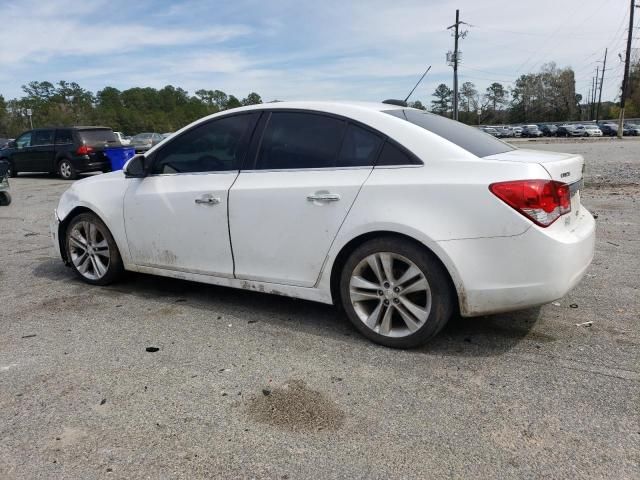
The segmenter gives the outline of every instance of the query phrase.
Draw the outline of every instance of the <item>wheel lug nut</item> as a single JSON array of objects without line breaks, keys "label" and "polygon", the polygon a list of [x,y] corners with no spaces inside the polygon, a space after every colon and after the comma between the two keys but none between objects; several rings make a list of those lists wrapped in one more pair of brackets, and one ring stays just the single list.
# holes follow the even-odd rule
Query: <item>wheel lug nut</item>
[{"label": "wheel lug nut", "polygon": [[378,290],[378,293],[377,291],[378,296],[383,296],[384,292],[382,290]]},{"label": "wheel lug nut", "polygon": [[389,300],[384,300],[384,305],[387,306],[389,305]]},{"label": "wheel lug nut", "polygon": [[384,288],[389,288],[390,286],[389,282],[385,282],[384,284]]},{"label": "wheel lug nut", "polygon": [[398,304],[399,303],[399,299],[398,298],[394,298],[394,300],[393,300],[395,304]]},{"label": "wheel lug nut", "polygon": [[394,290],[395,294],[396,293],[400,292],[400,288],[399,287],[395,287]]}]

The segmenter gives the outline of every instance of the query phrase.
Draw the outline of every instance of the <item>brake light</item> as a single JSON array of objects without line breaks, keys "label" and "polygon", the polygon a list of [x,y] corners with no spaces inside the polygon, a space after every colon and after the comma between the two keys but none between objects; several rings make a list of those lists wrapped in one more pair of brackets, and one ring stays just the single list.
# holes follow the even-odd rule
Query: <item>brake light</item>
[{"label": "brake light", "polygon": [[92,152],[93,152],[93,148],[89,146],[83,145],[79,147],[76,152],[76,155],[87,155]]},{"label": "brake light", "polygon": [[545,227],[550,225],[561,216],[571,211],[570,190],[567,184],[551,180],[521,180],[495,183],[489,186],[490,191],[503,201],[538,225]]}]

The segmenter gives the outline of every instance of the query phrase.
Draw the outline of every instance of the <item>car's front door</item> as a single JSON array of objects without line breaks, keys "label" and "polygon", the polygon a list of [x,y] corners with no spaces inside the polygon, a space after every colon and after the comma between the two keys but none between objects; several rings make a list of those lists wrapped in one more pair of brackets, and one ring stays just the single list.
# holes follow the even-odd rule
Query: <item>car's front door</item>
[{"label": "car's front door", "polygon": [[30,157],[33,167],[33,171],[44,172],[54,172],[53,159],[55,152],[54,138],[55,130],[51,129],[41,129],[33,132]]},{"label": "car's front door", "polygon": [[268,118],[255,159],[242,171],[230,191],[229,215],[230,229],[235,261],[235,274],[237,278],[300,286],[314,286],[331,244],[372,167],[383,140],[377,133],[332,116],[294,111],[274,111]]},{"label": "car's front door", "polygon": [[124,216],[127,239],[132,260],[137,265],[229,277],[233,276],[233,261],[229,236],[227,211],[228,191],[235,180],[258,115],[257,113],[233,115],[211,120],[175,137],[160,149],[150,155],[151,169],[147,177],[140,179],[130,179],[131,184],[125,196],[124,207]]},{"label": "car's front door", "polygon": [[17,138],[15,142],[16,144],[15,149],[11,155],[11,159],[13,163],[15,171],[28,172],[35,171],[31,162],[32,146],[32,137],[34,132],[30,131],[24,133]]}]

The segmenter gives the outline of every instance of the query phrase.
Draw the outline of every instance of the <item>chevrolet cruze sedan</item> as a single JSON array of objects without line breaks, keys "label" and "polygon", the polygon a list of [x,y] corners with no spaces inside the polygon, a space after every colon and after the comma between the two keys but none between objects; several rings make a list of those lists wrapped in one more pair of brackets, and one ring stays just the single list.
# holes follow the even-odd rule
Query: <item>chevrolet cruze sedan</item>
[{"label": "chevrolet cruze sedan", "polygon": [[86,283],[104,285],[112,282],[127,270],[276,294],[340,305],[356,328],[368,338],[386,346],[408,348],[422,344],[439,332],[453,314],[476,316],[540,305],[564,296],[583,276],[594,253],[594,219],[579,201],[584,160],[578,155],[519,150],[477,129],[419,110],[387,104],[285,102],[232,109],[200,119],[126,164],[126,169],[77,181],[61,196],[52,225],[53,240],[63,259]]}]

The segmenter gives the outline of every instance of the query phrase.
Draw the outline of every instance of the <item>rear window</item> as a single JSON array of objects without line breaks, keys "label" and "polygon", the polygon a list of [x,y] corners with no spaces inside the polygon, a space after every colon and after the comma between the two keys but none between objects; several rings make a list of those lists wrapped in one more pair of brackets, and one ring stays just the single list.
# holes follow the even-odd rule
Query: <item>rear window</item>
[{"label": "rear window", "polygon": [[391,115],[403,119],[435,134],[451,142],[473,154],[479,157],[485,157],[513,150],[515,148],[480,130],[438,115],[420,111],[412,110],[396,109],[383,112]]},{"label": "rear window", "polygon": [[91,129],[89,130],[82,130],[78,131],[81,141],[88,145],[94,145],[98,144],[118,142],[117,138],[114,133],[111,129]]}]

